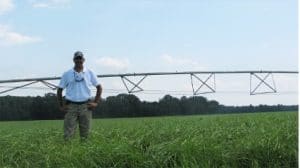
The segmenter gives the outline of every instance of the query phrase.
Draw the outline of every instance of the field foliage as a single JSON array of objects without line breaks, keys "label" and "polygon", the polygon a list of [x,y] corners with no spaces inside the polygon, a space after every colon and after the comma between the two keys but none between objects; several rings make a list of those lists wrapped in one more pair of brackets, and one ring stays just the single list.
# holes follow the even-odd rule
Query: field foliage
[{"label": "field foliage", "polygon": [[77,133],[74,139],[68,142],[63,142],[63,121],[34,121],[0,122],[0,167],[52,167],[129,167],[146,167],[150,168],[157,167],[298,167],[298,112],[275,112],[273,113],[238,114],[226,115],[216,115],[136,118],[110,119],[93,119],[92,130],[89,140],[81,142]]}]

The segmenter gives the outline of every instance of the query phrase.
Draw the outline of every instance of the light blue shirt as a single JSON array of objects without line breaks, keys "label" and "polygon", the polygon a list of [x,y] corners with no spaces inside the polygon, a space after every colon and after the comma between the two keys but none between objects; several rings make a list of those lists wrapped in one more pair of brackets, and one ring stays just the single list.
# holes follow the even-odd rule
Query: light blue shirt
[{"label": "light blue shirt", "polygon": [[73,101],[76,102],[82,102],[92,98],[91,89],[93,85],[95,87],[101,84],[98,82],[97,77],[91,70],[84,68],[82,72],[77,72],[72,68],[63,74],[62,76],[58,87],[64,89],[66,88],[66,93],[65,95],[67,100]]}]

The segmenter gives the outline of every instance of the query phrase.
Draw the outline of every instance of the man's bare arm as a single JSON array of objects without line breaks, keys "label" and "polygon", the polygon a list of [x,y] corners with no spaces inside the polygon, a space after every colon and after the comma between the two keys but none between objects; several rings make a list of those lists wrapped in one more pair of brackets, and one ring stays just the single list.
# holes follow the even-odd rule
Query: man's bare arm
[{"label": "man's bare arm", "polygon": [[63,100],[62,93],[63,89],[62,88],[58,88],[57,91],[57,96],[58,102],[60,107],[63,107],[64,103],[63,105]]},{"label": "man's bare arm", "polygon": [[101,85],[97,85],[96,88],[97,90],[96,95],[94,101],[95,103],[99,103],[101,101],[102,87]]},{"label": "man's bare arm", "polygon": [[94,109],[97,107],[101,100],[102,88],[102,86],[100,85],[98,85],[96,86],[97,90],[95,98],[93,102],[89,102],[88,104],[88,108],[93,110]]}]

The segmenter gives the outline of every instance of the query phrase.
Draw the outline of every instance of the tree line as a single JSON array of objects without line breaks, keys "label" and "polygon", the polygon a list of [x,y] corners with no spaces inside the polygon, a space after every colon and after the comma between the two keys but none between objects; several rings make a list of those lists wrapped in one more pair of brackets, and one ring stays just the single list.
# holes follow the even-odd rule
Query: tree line
[{"label": "tree line", "polygon": [[[106,99],[102,99],[101,104],[94,110],[93,115],[94,118],[132,117],[158,116],[177,115],[187,115],[204,114],[237,113],[262,112],[275,111],[298,111],[298,105],[292,105],[288,106],[284,105],[265,105],[251,106],[253,105],[245,106],[225,106],[214,100],[208,100],[204,97],[200,96],[196,96],[188,97],[184,96],[180,98],[173,97],[169,95],[166,95],[158,101],[152,102],[142,101],[134,95],[130,94],[118,94],[120,95],[107,97]],[[56,95],[52,93],[48,93],[43,96],[29,97],[7,96],[0,97],[0,120],[44,120],[61,119],[64,117],[64,113],[59,110]]]}]

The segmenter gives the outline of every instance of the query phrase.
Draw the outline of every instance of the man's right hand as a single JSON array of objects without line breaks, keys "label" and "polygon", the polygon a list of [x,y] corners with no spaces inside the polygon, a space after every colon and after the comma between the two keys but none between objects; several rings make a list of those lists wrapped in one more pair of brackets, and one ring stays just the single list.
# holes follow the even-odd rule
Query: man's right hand
[{"label": "man's right hand", "polygon": [[63,105],[59,107],[60,111],[65,112],[66,113],[68,109],[69,108],[65,105]]}]

